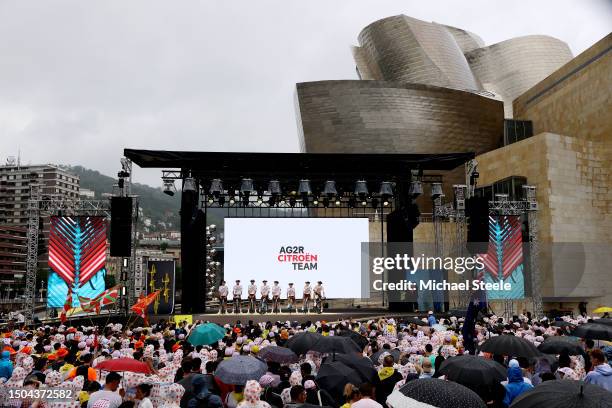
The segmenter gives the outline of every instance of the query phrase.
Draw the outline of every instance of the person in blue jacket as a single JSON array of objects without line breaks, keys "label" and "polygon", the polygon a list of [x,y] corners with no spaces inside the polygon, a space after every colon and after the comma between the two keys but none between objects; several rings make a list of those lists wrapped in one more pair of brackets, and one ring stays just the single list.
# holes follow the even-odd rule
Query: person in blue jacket
[{"label": "person in blue jacket", "polygon": [[437,321],[433,313],[433,311],[429,311],[428,314],[428,323],[430,327],[431,327],[437,324]]},{"label": "person in blue jacket", "polygon": [[13,370],[13,364],[10,360],[10,352],[8,351],[3,351],[0,357],[0,378],[3,378],[8,379],[12,376]]},{"label": "person in blue jacket", "polygon": [[523,393],[533,388],[532,385],[524,381],[523,374],[521,368],[517,365],[513,365],[508,368],[508,382],[505,386],[506,390],[506,394],[503,402],[507,407],[511,404],[514,399]]}]

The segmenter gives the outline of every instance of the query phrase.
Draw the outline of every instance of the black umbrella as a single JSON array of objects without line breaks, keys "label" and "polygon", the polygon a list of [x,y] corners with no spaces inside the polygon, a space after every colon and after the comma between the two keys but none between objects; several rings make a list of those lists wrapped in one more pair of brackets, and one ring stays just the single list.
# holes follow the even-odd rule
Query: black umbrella
[{"label": "black umbrella", "polygon": [[566,353],[570,355],[584,355],[585,352],[581,344],[579,339],[575,337],[561,336],[552,336],[545,339],[543,343],[538,346],[538,350],[543,353],[550,354],[557,354]]},{"label": "black umbrella", "polygon": [[367,338],[356,332],[352,330],[345,330],[340,333],[340,336],[345,337],[347,337],[351,339],[363,350],[369,343]]},{"label": "black umbrella", "polygon": [[455,382],[438,379],[429,378],[427,379],[417,379],[409,382],[402,386],[399,390],[392,393],[387,400],[392,407],[396,408],[406,404],[402,404],[401,398],[400,394],[417,401],[428,404],[440,408],[487,408],[482,399],[473,391],[466,387]]},{"label": "black umbrella", "polygon": [[603,318],[599,319],[593,320],[594,323],[599,324],[610,326],[612,326],[612,319],[606,318]]},{"label": "black umbrella", "polygon": [[581,381],[565,380],[554,380],[545,382],[517,397],[510,406],[512,408],[538,408],[542,407],[551,408],[607,408],[612,407],[612,393],[599,386],[591,384],[587,384]]},{"label": "black umbrella", "polygon": [[324,389],[329,392],[333,399],[337,402],[342,402],[343,398],[343,393],[344,387],[347,383],[351,383],[355,385],[359,385],[363,382],[356,371],[352,368],[339,361],[336,361],[322,364],[316,377],[316,381],[320,388]]},{"label": "black umbrella", "polygon": [[552,323],[552,326],[557,327],[567,327],[574,328],[576,325],[572,323],[561,320],[557,320]]},{"label": "black umbrella", "polygon": [[379,359],[382,354],[386,352],[390,354],[393,358],[395,362],[395,363],[399,363],[400,359],[400,355],[401,353],[399,349],[394,349],[390,350],[386,349],[382,349],[370,356],[371,361],[376,365],[380,364]]},{"label": "black umbrella", "polygon": [[314,344],[310,348],[310,350],[317,351],[323,353],[342,353],[346,354],[355,353],[361,353],[362,349],[351,339],[349,337],[335,336],[320,336]]},{"label": "black umbrella", "polygon": [[268,346],[263,348],[257,353],[257,357],[258,357],[267,362],[275,362],[283,364],[295,363],[299,361],[299,359],[295,352],[288,348],[276,346]]},{"label": "black umbrella", "polygon": [[522,338],[511,335],[502,335],[493,337],[485,341],[480,348],[480,351],[487,352],[494,354],[529,358],[539,356],[541,354],[535,346],[534,344]]},{"label": "black umbrella", "polygon": [[304,354],[311,350],[313,346],[319,338],[323,337],[318,333],[304,332],[296,335],[290,338],[287,343],[287,347],[297,354],[299,355]]},{"label": "black umbrella", "polygon": [[449,358],[443,361],[439,369],[440,373],[446,375],[447,379],[467,386],[490,385],[494,383],[504,381],[507,376],[506,369],[502,365],[495,361],[480,356],[468,355],[462,355]]},{"label": "black umbrella", "polygon": [[360,377],[363,382],[375,383],[378,379],[378,374],[372,362],[369,358],[360,356],[355,354],[336,354],[335,356],[326,358],[324,363],[338,361],[353,369]]},{"label": "black umbrella", "polygon": [[612,326],[601,324],[589,323],[577,326],[572,332],[572,335],[583,338],[591,339],[606,340],[612,340]]}]

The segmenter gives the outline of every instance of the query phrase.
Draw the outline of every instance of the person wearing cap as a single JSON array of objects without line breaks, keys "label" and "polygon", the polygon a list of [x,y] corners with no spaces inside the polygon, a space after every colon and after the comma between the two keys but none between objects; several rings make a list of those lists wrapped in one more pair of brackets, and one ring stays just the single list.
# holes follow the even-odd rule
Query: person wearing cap
[{"label": "person wearing cap", "polygon": [[322,281],[318,281],[314,288],[313,287],[314,299],[315,308],[319,314],[323,312],[323,301],[325,298],[325,294],[324,289],[322,283]]},{"label": "person wearing cap", "polygon": [[267,313],[268,309],[268,305],[270,288],[268,284],[267,285],[267,280],[263,280],[262,283],[263,283],[261,287],[260,286],[261,301],[260,306],[260,310],[259,312],[263,314]]},{"label": "person wearing cap", "polygon": [[241,297],[242,295],[243,289],[241,285],[240,284],[240,280],[236,280],[236,284],[233,287],[232,294],[233,292],[233,309],[235,314],[240,313],[242,313]]},{"label": "person wearing cap", "polygon": [[278,281],[274,281],[274,283],[271,290],[272,291],[273,311],[275,313],[279,313],[280,311],[280,301],[281,289]]},{"label": "person wearing cap", "polygon": [[295,304],[295,288],[293,287],[293,283],[289,283],[288,285],[289,285],[287,289],[287,293],[288,311],[291,313]]},{"label": "person wearing cap", "polygon": [[225,314],[227,311],[227,306],[228,288],[225,281],[223,280],[220,285],[218,289],[218,294],[220,303],[219,304],[219,314]]},{"label": "person wearing cap", "polygon": [[302,312],[307,313],[309,313],[310,301],[312,290],[312,288],[309,281],[306,281],[305,284],[303,291],[303,303]]},{"label": "person wearing cap", "polygon": [[249,284],[247,288],[248,300],[248,312],[251,313],[255,313],[256,309],[256,300],[257,286],[254,279],[251,279]]},{"label": "person wearing cap", "polygon": [[433,311],[429,311],[428,314],[428,318],[427,318],[429,326],[431,327],[437,324],[437,321],[434,315]]}]

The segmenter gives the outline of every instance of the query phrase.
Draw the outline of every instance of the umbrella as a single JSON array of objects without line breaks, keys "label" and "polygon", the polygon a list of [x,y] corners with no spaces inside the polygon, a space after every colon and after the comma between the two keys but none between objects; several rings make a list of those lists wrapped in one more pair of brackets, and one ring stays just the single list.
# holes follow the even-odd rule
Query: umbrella
[{"label": "umbrella", "polygon": [[347,383],[351,383],[355,385],[359,385],[363,382],[360,377],[354,369],[339,361],[334,361],[334,362],[322,364],[316,377],[316,381],[320,388],[324,389],[329,392],[332,397],[335,401],[340,402],[343,400],[343,393],[344,387]]},{"label": "umbrella", "polygon": [[557,320],[552,323],[552,326],[557,327],[567,327],[574,328],[576,325],[572,323],[561,320]]},{"label": "umbrella", "polygon": [[552,336],[545,339],[543,343],[538,346],[538,350],[543,353],[550,354],[560,354],[564,352],[568,353],[570,355],[584,355],[585,353],[584,349],[583,349],[579,339],[575,337],[561,336]]},{"label": "umbrella", "polygon": [[429,326],[429,323],[420,319],[413,317],[414,318],[407,319],[405,322],[405,324],[414,324],[418,326]]},{"label": "umbrella", "polygon": [[494,354],[529,358],[542,355],[535,346],[534,344],[522,338],[511,335],[502,335],[500,336],[493,337],[485,341],[480,347],[480,351],[487,352]]},{"label": "umbrella", "polygon": [[612,307],[604,306],[602,307],[600,307],[594,310],[593,309],[593,313],[608,313],[612,312]]},{"label": "umbrella", "polygon": [[304,354],[311,350],[315,342],[322,336],[318,333],[302,332],[290,338],[287,343],[287,347],[299,355]]},{"label": "umbrella", "polygon": [[218,365],[214,375],[225,384],[229,384],[244,385],[249,380],[259,380],[261,376],[267,372],[267,365],[263,361],[251,356],[235,356],[223,361]]},{"label": "umbrella", "polygon": [[129,372],[149,374],[152,372],[148,364],[131,358],[119,358],[117,359],[105,360],[96,365],[96,369],[108,371],[123,372]]},{"label": "umbrella", "polygon": [[542,407],[553,408],[603,408],[612,407],[612,393],[597,385],[588,384],[581,381],[565,380],[552,380],[543,383],[517,397],[511,405],[511,408],[538,408]]},{"label": "umbrella", "polygon": [[391,408],[436,408],[432,405],[421,402],[415,400],[407,397],[398,390],[396,390],[388,396],[386,401],[386,405]]},{"label": "umbrella", "polygon": [[467,386],[490,385],[494,383],[504,381],[507,376],[506,369],[502,365],[495,361],[480,356],[468,355],[462,355],[449,358],[443,361],[439,369],[440,373],[446,375],[447,379]]},{"label": "umbrella", "polygon": [[[411,380],[393,393],[401,393],[405,398],[414,400],[440,408],[487,408],[482,399],[473,391],[466,387],[455,382],[432,378]],[[389,397],[394,401],[398,401],[394,404],[392,403],[393,408],[400,408],[401,396],[396,395],[391,398],[392,393]],[[411,406],[407,404],[403,406]]]},{"label": "umbrella", "polygon": [[362,349],[351,339],[349,337],[335,336],[320,336],[315,343],[311,346],[310,350],[317,351],[323,353],[342,353],[346,354],[353,353],[361,353]]},{"label": "umbrella", "polygon": [[257,355],[261,359],[268,362],[275,362],[283,364],[295,363],[299,361],[298,357],[293,351],[289,349],[284,347],[274,346],[268,346],[261,349]]},{"label": "umbrella", "polygon": [[370,360],[376,365],[380,364],[379,363],[379,359],[382,354],[386,352],[390,354],[394,359],[395,363],[399,363],[400,359],[400,355],[401,353],[399,349],[391,349],[393,350],[386,349],[382,349],[370,356]]},{"label": "umbrella", "polygon": [[345,330],[340,333],[340,336],[345,337],[347,337],[351,339],[363,350],[369,343],[367,338],[352,330]]},{"label": "umbrella", "polygon": [[226,332],[224,328],[214,323],[206,323],[199,325],[192,331],[187,339],[188,342],[195,346],[200,345],[209,345],[215,343],[219,340],[225,337]]},{"label": "umbrella", "polygon": [[332,357],[327,357],[324,362],[329,362],[338,361],[353,369],[360,377],[362,382],[376,383],[378,379],[378,374],[372,362],[369,358],[356,355],[357,354],[336,354]]},{"label": "umbrella", "polygon": [[582,325],[578,326],[572,331],[572,335],[583,338],[591,339],[606,340],[612,340],[612,326],[601,324],[591,323],[587,323]]},{"label": "umbrella", "polygon": [[612,319],[604,318],[600,318],[602,319],[597,319],[593,321],[594,323],[599,324],[605,325],[612,326]]}]

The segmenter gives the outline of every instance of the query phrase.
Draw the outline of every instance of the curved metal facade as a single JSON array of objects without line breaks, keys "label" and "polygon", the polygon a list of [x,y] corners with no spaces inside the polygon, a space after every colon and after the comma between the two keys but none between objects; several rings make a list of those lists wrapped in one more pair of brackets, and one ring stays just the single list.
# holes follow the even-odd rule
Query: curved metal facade
[{"label": "curved metal facade", "polygon": [[370,65],[377,65],[382,75],[382,79],[402,83],[418,83],[460,89],[480,89],[478,82],[474,77],[460,47],[456,42],[455,38],[445,26],[439,24],[426,22],[403,15],[399,15],[377,21],[364,28],[359,35],[359,42],[366,58],[370,60]]},{"label": "curved metal facade", "polygon": [[540,35],[533,35],[508,40],[489,46],[472,50],[465,55],[473,72],[479,79],[484,89],[498,94],[505,102],[505,117],[512,117],[512,101],[572,59],[572,54],[566,43],[552,37]]},{"label": "curved metal facade", "polygon": [[402,84],[380,81],[343,80],[297,83],[297,106],[303,130],[303,149],[308,152],[336,153],[378,153],[409,152],[413,153],[484,152],[498,147],[502,135],[503,123],[503,103],[498,101],[469,92],[419,84]]}]

